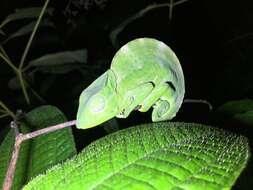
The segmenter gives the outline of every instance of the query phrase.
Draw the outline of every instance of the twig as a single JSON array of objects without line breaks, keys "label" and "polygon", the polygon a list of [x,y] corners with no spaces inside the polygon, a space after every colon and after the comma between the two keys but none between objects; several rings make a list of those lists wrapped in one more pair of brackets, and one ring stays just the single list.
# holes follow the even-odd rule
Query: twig
[{"label": "twig", "polygon": [[64,128],[69,127],[76,124],[76,120],[71,120],[73,121],[70,121],[59,124],[52,126],[42,129],[32,132],[26,134],[22,134],[21,139],[22,137],[22,141],[24,141],[41,135],[47,134],[54,131]]},{"label": "twig", "polygon": [[70,121],[59,124],[42,129],[32,132],[25,134],[20,133],[19,130],[18,126],[17,121],[12,121],[11,123],[11,127],[14,128],[16,136],[15,137],[15,141],[11,159],[9,164],[5,179],[3,185],[3,190],[10,190],[12,185],[16,167],[17,162],[21,145],[23,141],[42,135],[47,134],[54,131],[64,128],[69,127],[76,124],[76,120],[71,120],[73,121]]},{"label": "twig", "polygon": [[16,68],[14,64],[13,64],[9,58],[2,53],[0,51],[0,56],[5,62],[6,63],[12,68],[14,72],[18,72],[18,68]]},{"label": "twig", "polygon": [[28,105],[29,103],[30,105],[30,99],[27,92],[25,84],[25,80],[24,80],[22,71],[20,69],[17,73],[17,76],[21,86],[22,91],[24,95],[25,99]]},{"label": "twig", "polygon": [[20,135],[18,127],[16,121],[12,121],[10,125],[14,130],[15,132],[15,141],[13,150],[11,159],[9,165],[6,175],[3,185],[3,190],[10,190],[12,185],[13,180],[16,167],[16,165],[18,158],[21,145],[22,141],[19,137],[20,137]]},{"label": "twig", "polygon": [[1,111],[4,110],[5,112],[3,113],[6,113],[10,116],[15,120],[15,114],[3,103],[0,99],[0,107],[2,107]]},{"label": "twig", "polygon": [[174,3],[174,0],[170,0],[169,13],[169,20],[173,19],[172,18],[173,12]]},{"label": "twig", "polygon": [[169,19],[172,19],[172,13],[173,7],[177,6],[178,5],[188,1],[189,0],[182,0],[175,2],[173,1],[175,0],[170,0],[170,2],[169,3],[153,4],[149,5],[143,9],[142,9],[138,12],[131,16],[125,20],[112,30],[109,36],[111,40],[111,41],[115,48],[117,45],[117,40],[116,40],[119,33],[120,33],[124,30],[127,25],[139,18],[140,18],[150,11],[160,8],[169,7],[169,11],[170,11],[169,15]]},{"label": "twig", "polygon": [[40,14],[37,21],[36,22],[35,26],[30,36],[24,51],[22,56],[21,59],[19,67],[20,70],[22,70],[26,57],[30,48],[32,42],[34,38],[35,34],[36,33],[42,18],[42,16],[43,16],[48,4],[50,0],[46,0],[41,12],[40,13]]},{"label": "twig", "polygon": [[209,111],[212,111],[213,109],[213,107],[211,103],[206,100],[200,99],[184,99],[183,103],[200,103],[208,105],[209,109]]}]

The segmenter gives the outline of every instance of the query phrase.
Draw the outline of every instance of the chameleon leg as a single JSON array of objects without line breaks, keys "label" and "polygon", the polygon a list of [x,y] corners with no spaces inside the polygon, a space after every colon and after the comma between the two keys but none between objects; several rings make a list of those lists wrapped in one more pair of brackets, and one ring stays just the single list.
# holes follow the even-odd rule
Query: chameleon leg
[{"label": "chameleon leg", "polygon": [[142,112],[146,112],[147,111],[154,105],[155,105],[155,104],[166,91],[167,89],[168,91],[168,85],[166,84],[163,85],[159,87],[156,87],[144,100],[144,101],[140,103],[140,108],[138,108],[138,111]]},{"label": "chameleon leg", "polygon": [[142,84],[131,90],[129,90],[125,96],[125,97],[122,102],[122,105],[120,109],[122,111],[115,117],[122,118],[127,118],[131,111],[132,111],[151,93],[154,88],[154,84],[152,82],[148,82],[143,84]]},{"label": "chameleon leg", "polygon": [[156,89],[140,104],[141,106],[138,110],[142,112],[146,112],[148,110],[153,106],[154,108],[152,114],[152,121],[158,121],[169,120],[173,118],[178,110],[178,106],[174,106],[177,104],[175,97],[175,90],[167,83],[165,83],[165,84]]}]

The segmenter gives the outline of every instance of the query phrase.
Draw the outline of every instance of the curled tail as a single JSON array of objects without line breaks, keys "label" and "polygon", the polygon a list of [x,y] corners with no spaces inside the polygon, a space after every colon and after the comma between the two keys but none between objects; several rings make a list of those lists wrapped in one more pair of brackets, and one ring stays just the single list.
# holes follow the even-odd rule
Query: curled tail
[{"label": "curled tail", "polygon": [[156,103],[154,106],[154,109],[152,113],[152,121],[160,121],[169,120],[173,118],[177,113],[183,101],[185,92],[185,86],[183,70],[182,69],[179,61],[177,57],[173,51],[167,46],[166,56],[167,60],[166,63],[169,70],[170,75],[170,79],[166,82],[166,88],[167,88],[164,93]]}]

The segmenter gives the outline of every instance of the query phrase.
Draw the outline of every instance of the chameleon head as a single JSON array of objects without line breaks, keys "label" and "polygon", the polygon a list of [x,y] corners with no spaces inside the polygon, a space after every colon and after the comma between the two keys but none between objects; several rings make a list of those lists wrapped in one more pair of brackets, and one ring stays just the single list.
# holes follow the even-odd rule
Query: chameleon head
[{"label": "chameleon head", "polygon": [[118,106],[117,96],[115,88],[116,82],[114,78],[113,73],[107,72],[105,73],[91,84],[88,88],[83,91],[79,99],[79,105],[77,115],[77,120],[76,124],[77,128],[81,128],[84,129],[93,127],[98,125],[108,120],[116,115]]}]

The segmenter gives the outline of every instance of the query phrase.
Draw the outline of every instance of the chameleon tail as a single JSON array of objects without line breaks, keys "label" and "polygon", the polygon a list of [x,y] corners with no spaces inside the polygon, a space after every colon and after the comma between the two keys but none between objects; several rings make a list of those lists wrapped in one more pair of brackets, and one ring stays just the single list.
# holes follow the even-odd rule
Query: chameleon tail
[{"label": "chameleon tail", "polygon": [[170,53],[169,59],[171,67],[170,66],[171,77],[170,81],[166,81],[167,87],[168,86],[166,91],[156,103],[153,107],[154,107],[154,109],[152,113],[152,121],[158,121],[171,120],[177,113],[183,101],[185,92],[185,87],[183,71],[180,64],[178,59],[172,50],[168,52]]}]

